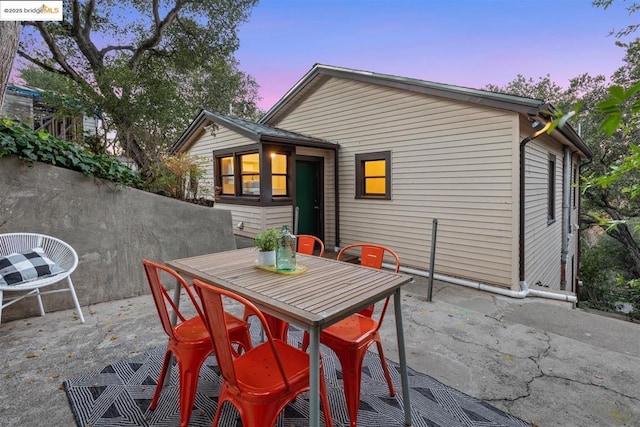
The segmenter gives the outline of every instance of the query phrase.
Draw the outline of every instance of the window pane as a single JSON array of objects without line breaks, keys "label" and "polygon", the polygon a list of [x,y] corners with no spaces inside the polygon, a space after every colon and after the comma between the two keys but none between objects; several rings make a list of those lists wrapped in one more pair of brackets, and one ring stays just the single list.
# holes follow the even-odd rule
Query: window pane
[{"label": "window pane", "polygon": [[272,174],[287,174],[287,156],[282,154],[272,154],[272,158],[271,162],[272,168]]},{"label": "window pane", "polygon": [[233,175],[234,172],[233,167],[233,157],[225,157],[220,159],[221,171],[221,175]]},{"label": "window pane", "polygon": [[234,195],[235,191],[234,186],[234,177],[232,176],[228,176],[226,177],[222,177],[222,186],[221,193],[224,194]]},{"label": "window pane", "polygon": [[375,176],[380,177],[385,177],[385,160],[377,160],[373,161],[364,161],[364,173],[365,177]]},{"label": "window pane", "polygon": [[364,194],[379,194],[384,195],[386,191],[385,186],[386,178],[365,178],[365,189]]},{"label": "window pane", "polygon": [[247,195],[260,195],[260,188],[259,175],[243,175],[242,178],[243,189],[242,194]]},{"label": "window pane", "polygon": [[254,172],[259,172],[259,156],[257,152],[252,154],[241,155],[241,170],[242,174]]},{"label": "window pane", "polygon": [[286,176],[280,175],[278,176],[273,176],[272,179],[272,194],[275,196],[286,196],[287,194],[286,180]]}]

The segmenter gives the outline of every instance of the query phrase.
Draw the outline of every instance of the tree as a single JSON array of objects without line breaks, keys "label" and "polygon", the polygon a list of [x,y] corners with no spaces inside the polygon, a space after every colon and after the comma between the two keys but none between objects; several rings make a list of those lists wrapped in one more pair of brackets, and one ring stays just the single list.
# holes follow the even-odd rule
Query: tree
[{"label": "tree", "polygon": [[[503,88],[495,86],[488,86],[491,90],[542,99],[551,103],[561,111],[571,111],[579,104],[579,113],[568,120],[573,127],[580,130],[581,137],[594,154],[594,158],[589,162],[584,163],[581,168],[583,177],[591,177],[586,183],[583,193],[581,211],[581,222],[583,226],[588,227],[603,225],[607,233],[622,245],[629,274],[638,277],[640,273],[640,247],[627,221],[639,215],[638,204],[639,200],[631,198],[631,193],[626,190],[634,180],[638,180],[637,175],[630,174],[617,181],[610,181],[608,186],[593,185],[594,178],[606,176],[616,169],[618,164],[630,154],[631,141],[638,140],[640,128],[626,125],[625,131],[605,133],[601,124],[607,120],[608,111],[602,109],[602,104],[611,94],[607,80],[604,76],[592,76],[584,74],[571,80],[568,88],[564,89],[550,81],[549,76],[535,80],[519,76]],[[618,69],[610,79],[617,84],[631,86],[640,79],[640,41],[629,45],[620,45],[627,48],[623,66]],[[603,223],[610,220],[617,225],[610,228]],[[631,123],[633,116],[619,115]]]},{"label": "tree", "polygon": [[216,99],[216,106],[233,104],[255,106],[257,95],[253,79],[239,71],[233,54],[239,45],[237,34],[238,25],[248,18],[249,10],[258,0],[175,0],[162,2],[158,0],[129,0],[118,2],[111,0],[72,0],[65,4],[64,16],[62,22],[24,22],[29,29],[21,40],[18,55],[47,71],[63,76],[68,80],[65,96],[102,112],[107,126],[115,131],[116,139],[124,154],[132,158],[144,171],[186,127],[198,110],[208,105],[196,105],[204,99]]},{"label": "tree", "polygon": [[18,46],[21,26],[19,21],[0,21],[0,111],[4,103],[4,98],[14,59]]}]

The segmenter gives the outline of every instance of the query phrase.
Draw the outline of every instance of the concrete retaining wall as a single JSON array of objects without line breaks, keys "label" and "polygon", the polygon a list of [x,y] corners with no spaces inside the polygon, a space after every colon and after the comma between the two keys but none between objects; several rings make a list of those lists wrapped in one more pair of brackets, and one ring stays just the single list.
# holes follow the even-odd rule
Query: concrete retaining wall
[{"label": "concrete retaining wall", "polygon": [[[71,276],[85,316],[89,315],[88,305],[111,300],[115,300],[150,293],[141,262],[143,258],[161,262],[173,259],[236,248],[230,211],[204,207],[133,189],[120,187],[111,182],[87,177],[80,173],[40,163],[29,166],[12,156],[0,158],[0,233],[19,232],[33,232],[51,235],[69,243],[79,255],[79,266]],[[2,310],[2,322],[37,315],[37,300],[28,298]],[[73,307],[70,294],[66,292],[43,297],[46,311],[54,311]]]}]

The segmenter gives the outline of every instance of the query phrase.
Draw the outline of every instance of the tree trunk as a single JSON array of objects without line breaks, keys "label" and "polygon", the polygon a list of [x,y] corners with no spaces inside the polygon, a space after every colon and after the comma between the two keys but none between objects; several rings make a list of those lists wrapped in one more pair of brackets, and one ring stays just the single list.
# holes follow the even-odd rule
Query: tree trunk
[{"label": "tree trunk", "polygon": [[[623,245],[627,253],[630,264],[629,269],[635,278],[640,278],[640,247],[630,231],[626,223],[623,222],[607,230],[607,234],[614,238]],[[615,221],[623,220],[626,219],[615,209],[610,207],[606,207],[605,210],[611,217]]]},{"label": "tree trunk", "polygon": [[14,60],[17,51],[21,26],[19,21],[0,21],[0,111],[2,111],[2,107],[4,103],[5,94]]}]

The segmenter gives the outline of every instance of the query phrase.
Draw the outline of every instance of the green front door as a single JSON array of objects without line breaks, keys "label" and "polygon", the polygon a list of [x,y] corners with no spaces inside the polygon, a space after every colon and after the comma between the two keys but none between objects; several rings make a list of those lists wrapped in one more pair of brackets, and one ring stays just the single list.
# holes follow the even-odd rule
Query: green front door
[{"label": "green front door", "polygon": [[297,224],[298,225],[297,234],[308,234],[316,236],[323,239],[323,230],[322,215],[323,209],[322,184],[323,158],[306,157],[296,159],[296,209],[298,213]]}]

